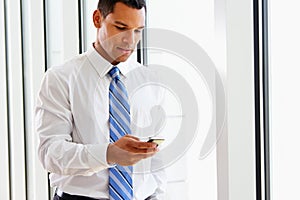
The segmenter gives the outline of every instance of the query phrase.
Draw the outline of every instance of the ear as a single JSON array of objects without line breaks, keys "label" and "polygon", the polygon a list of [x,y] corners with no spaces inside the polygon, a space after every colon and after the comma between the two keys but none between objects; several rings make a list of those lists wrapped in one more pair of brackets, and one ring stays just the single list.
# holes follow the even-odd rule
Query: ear
[{"label": "ear", "polygon": [[94,25],[96,28],[100,28],[101,27],[102,17],[101,12],[99,10],[95,10],[93,14],[93,21]]}]

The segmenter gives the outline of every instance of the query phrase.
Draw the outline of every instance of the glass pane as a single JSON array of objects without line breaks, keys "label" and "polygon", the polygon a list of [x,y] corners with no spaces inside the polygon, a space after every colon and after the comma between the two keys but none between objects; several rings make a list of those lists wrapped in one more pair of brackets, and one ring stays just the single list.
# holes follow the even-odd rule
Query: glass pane
[{"label": "glass pane", "polygon": [[[179,93],[177,89],[181,85],[180,80],[185,81],[188,85],[187,90],[190,89],[195,96],[197,104],[194,109],[199,111],[197,124],[198,128],[191,138],[188,133],[186,139],[191,141],[188,147],[181,147],[186,151],[178,160],[174,155],[174,163],[166,168],[168,179],[168,188],[167,193],[168,199],[206,199],[215,200],[218,198],[217,177],[217,154],[215,149],[209,151],[205,157],[199,157],[201,149],[205,146],[206,139],[210,127],[216,120],[212,110],[214,101],[215,91],[210,91],[208,84],[213,84],[215,75],[213,70],[208,73],[204,73],[205,57],[202,53],[201,48],[212,61],[217,70],[221,71],[224,78],[226,62],[225,23],[225,17],[222,12],[224,8],[221,1],[196,1],[188,0],[184,2],[184,6],[180,0],[167,0],[163,1],[152,1],[148,5],[148,33],[149,41],[156,40],[161,41],[155,46],[149,43],[148,56],[148,61],[149,65],[159,65],[169,71],[173,71],[179,74],[182,79],[177,79],[178,83],[171,86],[165,86],[172,92],[165,98],[169,105],[165,105],[167,120],[168,123],[164,131],[167,142],[163,148],[167,148],[180,136],[183,117],[189,117],[181,111],[185,106],[183,101],[178,101],[181,95],[187,95],[187,92]],[[199,62],[194,60],[191,55],[195,55],[204,58]],[[174,44],[173,46],[166,44],[166,40]],[[153,36],[157,32],[161,32],[157,34],[162,38]],[[183,48],[187,51],[179,51]],[[214,93],[211,97],[210,92]],[[168,32],[164,32],[167,28]]]},{"label": "glass pane", "polygon": [[74,3],[69,0],[67,1],[54,0],[50,1],[45,1],[46,15],[46,28],[47,64],[47,68],[55,65],[59,65],[63,63],[67,60],[78,54],[79,50],[79,43],[78,4]]},{"label": "glass pane", "polygon": [[82,12],[83,18],[82,16],[83,21],[83,25],[84,31],[83,29],[84,36],[83,34],[84,46],[84,51],[88,50],[91,46],[92,44],[95,40],[96,34],[96,30],[94,27],[92,19],[94,10],[97,8],[97,1],[86,1],[82,0],[82,8],[83,14]]},{"label": "glass pane", "polygon": [[55,65],[61,64],[64,60],[62,51],[63,35],[62,31],[63,32],[62,28],[63,24],[63,13],[62,15],[63,9],[62,4],[60,0],[56,0],[52,1],[46,1],[46,14],[47,12],[46,19],[46,25],[47,35],[46,33],[47,39],[46,37],[47,43],[47,58],[48,64],[47,62],[48,67]]}]

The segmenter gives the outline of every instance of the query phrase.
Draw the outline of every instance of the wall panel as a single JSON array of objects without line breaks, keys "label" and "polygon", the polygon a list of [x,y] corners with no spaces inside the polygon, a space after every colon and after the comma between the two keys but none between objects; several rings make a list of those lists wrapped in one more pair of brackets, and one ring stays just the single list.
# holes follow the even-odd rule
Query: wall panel
[{"label": "wall panel", "polygon": [[22,34],[23,40],[23,57],[24,87],[25,125],[25,130],[26,134],[25,138],[26,142],[26,167],[27,171],[26,175],[27,185],[27,198],[30,200],[48,199],[48,181],[47,172],[42,167],[37,156],[38,138],[34,131],[34,110],[36,97],[45,68],[44,26],[43,1],[22,0],[22,16],[23,30]]},{"label": "wall panel", "polygon": [[10,159],[10,178],[11,200],[15,200],[24,199],[26,196],[26,177],[25,158],[24,121],[23,86],[23,71],[22,67],[23,63],[22,48],[22,35],[21,12],[21,8],[20,1],[14,0],[6,1],[6,39],[6,56],[7,60],[6,61],[8,85],[8,124]]},{"label": "wall panel", "polygon": [[0,95],[0,139],[1,137],[0,144],[0,156],[1,160],[0,165],[0,178],[1,176],[0,183],[0,200],[9,200],[10,195],[9,184],[9,155],[8,157],[9,152],[8,137],[7,103],[7,90],[6,67],[6,54],[5,50],[6,46],[5,35],[6,37],[5,30],[5,7],[4,5],[5,1],[1,0],[0,3]]},{"label": "wall panel", "polygon": [[43,2],[26,0],[0,0],[0,7],[0,95],[0,151],[1,160],[0,165],[0,200],[19,200],[28,199],[32,200],[43,199],[48,199],[48,192],[47,173],[42,169],[37,157],[37,147],[38,139],[34,132],[34,124],[33,113],[36,95],[45,68],[44,47],[44,27]]}]

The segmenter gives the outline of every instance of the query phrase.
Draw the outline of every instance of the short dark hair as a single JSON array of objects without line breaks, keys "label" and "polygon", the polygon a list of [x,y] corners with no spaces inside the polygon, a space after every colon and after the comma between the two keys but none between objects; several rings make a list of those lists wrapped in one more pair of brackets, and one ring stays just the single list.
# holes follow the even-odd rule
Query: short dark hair
[{"label": "short dark hair", "polygon": [[128,6],[132,8],[139,9],[145,8],[146,11],[146,4],[145,0],[99,0],[97,9],[100,10],[103,17],[105,18],[108,14],[112,13],[114,8],[115,4],[119,2],[123,3]]}]

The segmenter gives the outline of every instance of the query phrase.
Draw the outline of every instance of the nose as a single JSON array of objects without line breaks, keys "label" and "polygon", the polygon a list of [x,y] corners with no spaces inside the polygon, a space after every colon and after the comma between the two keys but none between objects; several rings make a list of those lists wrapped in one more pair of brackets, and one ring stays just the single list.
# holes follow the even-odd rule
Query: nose
[{"label": "nose", "polygon": [[131,45],[134,44],[135,38],[134,30],[127,30],[129,31],[125,31],[122,39],[123,42],[129,44],[127,45]]}]

